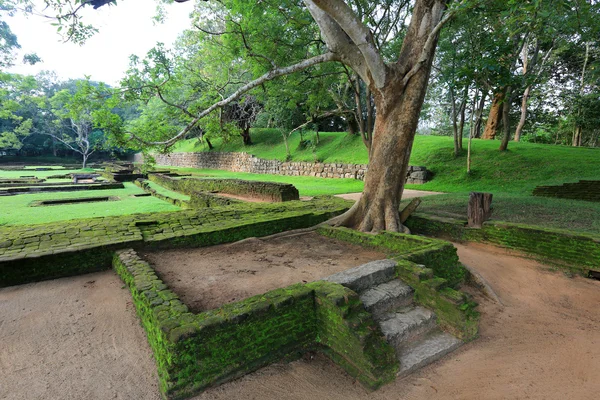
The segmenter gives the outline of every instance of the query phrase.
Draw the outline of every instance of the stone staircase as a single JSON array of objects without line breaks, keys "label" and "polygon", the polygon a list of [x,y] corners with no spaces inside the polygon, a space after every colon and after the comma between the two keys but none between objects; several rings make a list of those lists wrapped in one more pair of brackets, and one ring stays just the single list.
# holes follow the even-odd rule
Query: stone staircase
[{"label": "stone staircase", "polygon": [[395,349],[400,365],[399,377],[410,373],[437,360],[461,346],[463,342],[459,339],[445,332],[438,328],[435,313],[414,303],[413,289],[402,281],[394,277],[396,262],[392,260],[379,260],[362,265],[355,268],[332,275],[324,280],[340,284],[351,289],[359,294],[366,310],[370,312],[388,341]]}]

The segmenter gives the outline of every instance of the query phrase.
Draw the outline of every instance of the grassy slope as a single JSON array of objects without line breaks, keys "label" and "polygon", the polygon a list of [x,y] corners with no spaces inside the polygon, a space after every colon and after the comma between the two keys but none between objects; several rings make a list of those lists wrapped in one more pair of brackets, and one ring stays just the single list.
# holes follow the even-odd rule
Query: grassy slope
[{"label": "grassy slope", "polygon": [[[125,189],[103,190],[72,192],[50,192],[0,197],[0,225],[6,224],[11,225],[32,224],[45,223],[65,220],[141,213],[179,210],[179,208],[154,197],[142,197],[136,198],[131,195],[145,192],[131,183],[125,183]],[[121,201],[116,201],[33,207],[28,206],[34,201],[78,198],[89,197],[103,197],[106,196],[118,196]]]},{"label": "grassy slope", "polygon": [[363,191],[363,182],[353,179],[333,179],[319,178],[304,176],[288,176],[244,173],[216,170],[207,170],[191,168],[174,168],[168,167],[183,173],[191,173],[198,176],[227,179],[231,178],[248,180],[272,182],[287,183],[293,184],[299,191],[300,196],[330,195],[357,192]]},{"label": "grassy slope", "polygon": [[[453,156],[452,139],[448,137],[416,136],[411,159],[411,165],[424,165],[435,174],[435,179],[424,185],[416,185],[412,187],[425,190],[452,192],[462,192],[475,190],[514,193],[530,193],[536,185],[556,184],[583,179],[600,179],[600,149],[574,148],[569,147],[522,143],[510,143],[508,152],[498,152],[499,141],[473,140],[472,173],[466,174],[466,153],[457,158]],[[321,142],[314,154],[311,150],[297,150],[300,137],[295,133],[290,140],[293,161],[315,161],[328,162],[368,163],[368,155],[365,147],[359,137],[351,137],[344,133],[321,133]],[[262,158],[284,160],[285,156],[285,149],[280,133],[274,129],[258,129],[253,131],[254,146],[244,147],[239,139],[223,145],[215,139],[216,151],[245,151]],[[205,145],[197,145],[197,139],[183,141],[174,147],[172,151],[206,151]],[[305,138],[314,139],[314,133],[308,133]]]},{"label": "grassy slope", "polygon": [[[425,185],[407,185],[407,188],[446,192],[450,194],[425,198],[419,210],[443,215],[451,214],[465,216],[469,191],[485,191],[494,193],[494,212],[493,219],[589,232],[600,234],[600,203],[531,197],[531,192],[535,186],[558,184],[586,179],[600,180],[600,149],[577,148],[523,143],[510,143],[508,152],[498,152],[499,141],[473,140],[472,173],[466,174],[466,153],[457,158],[453,156],[452,140],[448,137],[416,136],[410,164],[425,166],[434,173],[434,179]],[[314,161],[331,162],[367,163],[367,152],[359,137],[351,137],[344,133],[321,133],[321,143],[314,154],[311,150],[298,151],[299,135],[294,135],[289,142],[294,161]],[[254,146],[244,147],[239,140],[224,145],[217,142],[217,151],[246,151],[259,157],[280,160],[285,159],[285,147],[277,130],[255,130],[253,134]],[[311,180],[293,182],[294,177],[274,177],[254,174],[251,179],[272,180],[292,183],[298,186],[302,196],[310,193],[300,185],[310,183],[315,190],[309,192],[313,194],[342,193],[327,184],[320,187],[312,184]],[[205,151],[202,145],[194,146],[197,140],[181,142],[174,151]],[[220,171],[202,171],[202,173],[226,177],[249,178],[245,175]],[[343,186],[339,189],[350,191],[354,189],[361,190],[358,186]],[[315,134],[309,133],[304,138],[313,139]]]}]

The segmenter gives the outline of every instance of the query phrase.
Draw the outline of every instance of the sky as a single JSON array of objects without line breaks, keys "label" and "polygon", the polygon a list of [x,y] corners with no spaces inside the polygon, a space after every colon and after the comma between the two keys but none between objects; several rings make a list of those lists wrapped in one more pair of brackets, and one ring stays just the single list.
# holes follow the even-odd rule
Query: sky
[{"label": "sky", "polygon": [[[182,31],[190,26],[189,14],[193,9],[194,1],[173,4],[165,6],[168,12],[166,21],[162,24],[156,24],[152,21],[156,3],[151,0],[119,0],[117,6],[105,6],[95,10],[87,6],[83,14],[85,23],[90,23],[99,29],[99,33],[90,38],[83,46],[63,42],[55,27],[51,25],[52,21],[40,16],[18,16],[6,19],[22,48],[15,60],[15,66],[9,70],[14,73],[33,75],[43,70],[55,71],[59,79],[82,78],[87,74],[93,80],[115,85],[123,78],[129,63],[129,55],[134,54],[142,57],[159,41],[170,47]],[[21,64],[22,56],[28,53],[35,53],[44,61],[33,66]]]}]

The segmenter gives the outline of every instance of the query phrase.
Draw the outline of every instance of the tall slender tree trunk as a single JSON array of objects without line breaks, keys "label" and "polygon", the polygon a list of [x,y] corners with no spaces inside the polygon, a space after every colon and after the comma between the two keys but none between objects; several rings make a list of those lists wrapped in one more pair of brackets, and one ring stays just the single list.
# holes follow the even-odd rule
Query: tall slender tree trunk
[{"label": "tall slender tree trunk", "polygon": [[459,147],[462,152],[463,149],[463,139],[464,133],[465,117],[467,101],[468,91],[468,87],[464,95],[460,108],[460,116],[458,129]]},{"label": "tall slender tree trunk", "polygon": [[458,126],[457,121],[457,115],[456,98],[454,90],[454,86],[450,85],[450,91],[452,115],[453,138],[454,152],[454,156],[457,157],[459,156],[461,148],[459,140]]},{"label": "tall slender tree trunk", "polygon": [[487,91],[484,89],[482,92],[481,98],[477,107],[475,122],[473,128],[473,138],[481,138],[481,132],[483,117],[483,113],[486,99],[487,95]]},{"label": "tall slender tree trunk", "polygon": [[[584,92],[585,76],[588,60],[589,62],[589,56],[590,46],[589,42],[586,42],[586,50],[584,59],[584,63],[582,68],[582,72],[580,80],[580,88],[579,93],[581,96]],[[572,142],[572,146],[576,147],[580,147],[582,144],[582,127],[579,123],[575,126]],[[579,110],[578,113],[579,115]]]},{"label": "tall slender tree trunk", "polygon": [[531,89],[531,85],[528,85],[525,90],[522,99],[521,104],[520,115],[520,119],[517,126],[514,138],[514,141],[519,142],[521,137],[522,131],[526,121],[527,115],[528,104],[528,100],[530,93]]},{"label": "tall slender tree trunk", "polygon": [[490,110],[486,126],[483,135],[483,139],[487,139],[491,140],[495,139],[502,117],[502,112],[503,104],[505,96],[505,88],[503,88],[495,94]]},{"label": "tall slender tree trunk", "polygon": [[504,133],[499,150],[502,151],[506,151],[507,149],[511,134],[510,114],[511,100],[511,88],[509,87],[506,91],[505,101],[503,102],[502,113],[503,129]]}]

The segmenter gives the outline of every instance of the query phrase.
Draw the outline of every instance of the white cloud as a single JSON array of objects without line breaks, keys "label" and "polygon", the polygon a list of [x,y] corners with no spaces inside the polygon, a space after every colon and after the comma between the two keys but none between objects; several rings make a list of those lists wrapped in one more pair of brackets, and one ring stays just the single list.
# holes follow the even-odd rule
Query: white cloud
[{"label": "white cloud", "polygon": [[[190,27],[189,13],[193,10],[194,1],[167,6],[168,16],[165,24],[153,24],[152,17],[155,12],[155,2],[148,0],[126,0],[118,2],[118,6],[104,6],[97,10],[87,7],[83,10],[84,22],[92,24],[101,30],[82,46],[62,42],[50,20],[40,16],[18,16],[6,19],[23,48],[16,60],[16,65],[9,71],[22,74],[35,74],[42,70],[54,70],[61,79],[74,78],[81,78],[89,74],[93,80],[105,82],[114,85],[122,78],[128,66],[130,54],[136,54],[142,57],[158,42],[163,42],[168,48],[183,30]],[[21,58],[24,53],[36,53],[44,62],[31,66],[21,64]]]}]

